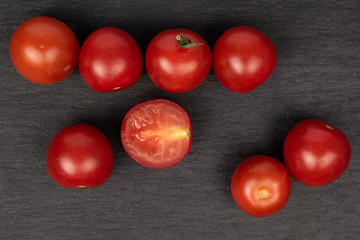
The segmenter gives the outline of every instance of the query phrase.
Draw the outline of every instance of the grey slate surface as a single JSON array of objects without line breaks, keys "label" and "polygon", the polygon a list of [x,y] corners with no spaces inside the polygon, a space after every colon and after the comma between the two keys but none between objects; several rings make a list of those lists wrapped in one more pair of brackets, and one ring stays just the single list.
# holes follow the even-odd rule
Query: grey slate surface
[{"label": "grey slate surface", "polygon": [[[360,161],[359,69],[360,65],[360,1],[205,1],[177,1],[54,1],[50,0],[28,1],[2,1],[0,6],[0,239],[243,239],[360,239]],[[114,26],[128,31],[138,42],[143,52],[152,37],[163,30],[176,27],[185,27],[199,32],[212,48],[217,38],[228,28],[238,25],[248,25],[262,30],[274,41],[278,54],[278,66],[271,78],[259,88],[249,94],[235,94],[222,87],[212,72],[199,88],[189,93],[173,94],[165,92],[155,86],[144,71],[138,83],[130,89],[113,93],[97,93],[86,86],[77,70],[71,77],[55,85],[41,86],[25,81],[13,68],[8,55],[8,44],[12,33],[23,21],[38,14],[55,17],[67,23],[74,31],[82,44],[88,34],[101,27]],[[286,207],[275,216],[259,219],[246,215],[232,201],[229,185],[232,173],[242,160],[254,154],[267,154],[282,160],[282,143],[288,130],[299,121],[309,117],[323,119],[348,134],[353,149],[351,162],[344,175],[332,184],[318,188],[312,188],[293,181],[292,195]],[[189,155],[179,164],[169,169],[159,170],[148,169],[131,160],[122,149],[119,135],[122,118],[130,108],[141,102],[159,98],[169,99],[181,105],[189,114],[193,124],[194,142]],[[48,177],[45,161],[47,147],[52,138],[59,130],[73,123],[90,123],[102,129],[112,142],[116,159],[115,170],[108,182],[96,189],[69,190],[59,187]]]}]

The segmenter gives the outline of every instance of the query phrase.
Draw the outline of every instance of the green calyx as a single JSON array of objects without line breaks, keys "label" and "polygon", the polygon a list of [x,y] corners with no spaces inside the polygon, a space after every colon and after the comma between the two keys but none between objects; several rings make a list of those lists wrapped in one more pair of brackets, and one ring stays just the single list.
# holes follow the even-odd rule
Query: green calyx
[{"label": "green calyx", "polygon": [[176,38],[178,40],[177,42],[178,48],[182,48],[187,49],[198,45],[202,45],[204,43],[193,43],[187,38],[183,36],[179,35],[177,35]]}]

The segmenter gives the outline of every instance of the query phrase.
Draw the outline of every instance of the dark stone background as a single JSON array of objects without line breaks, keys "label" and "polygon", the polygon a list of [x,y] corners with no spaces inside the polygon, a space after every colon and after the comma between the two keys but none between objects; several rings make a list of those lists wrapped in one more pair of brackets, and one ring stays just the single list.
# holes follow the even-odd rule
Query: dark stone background
[{"label": "dark stone background", "polygon": [[[360,239],[359,183],[360,129],[359,97],[360,37],[360,1],[208,1],[204,0],[114,1],[4,1],[0,3],[0,216],[0,239],[257,239]],[[113,93],[97,93],[86,86],[77,70],[66,80],[54,85],[46,86],[37,85],[24,80],[12,66],[8,54],[8,44],[13,31],[26,19],[40,15],[52,16],[65,22],[73,29],[81,44],[91,32],[101,27],[112,26],[124,29],[134,37],[144,53],[148,42],[158,33],[168,28],[185,27],[198,32],[207,40],[211,48],[222,33],[234,25],[248,25],[260,29],[272,39],[278,52],[278,66],[271,78],[259,88],[249,94],[235,94],[222,87],[212,72],[199,88],[189,93],[175,94],[165,92],[155,86],[144,71],[137,84],[130,89]],[[324,187],[312,188],[293,181],[292,195],[286,207],[274,216],[260,219],[246,215],[236,206],[231,197],[229,185],[233,171],[242,160],[254,154],[267,154],[282,160],[282,144],[288,130],[296,123],[307,118],[319,118],[340,129],[348,135],[353,149],[351,162],[347,170],[337,181]],[[193,123],[194,143],[188,156],[178,166],[162,170],[148,169],[131,160],[123,150],[119,136],[121,121],[128,110],[140,102],[158,98],[169,99],[181,105],[188,113]],[[48,176],[45,162],[46,150],[52,138],[59,130],[73,123],[91,123],[105,132],[113,144],[116,160],[114,172],[108,182],[96,189],[71,190],[57,186]]]}]

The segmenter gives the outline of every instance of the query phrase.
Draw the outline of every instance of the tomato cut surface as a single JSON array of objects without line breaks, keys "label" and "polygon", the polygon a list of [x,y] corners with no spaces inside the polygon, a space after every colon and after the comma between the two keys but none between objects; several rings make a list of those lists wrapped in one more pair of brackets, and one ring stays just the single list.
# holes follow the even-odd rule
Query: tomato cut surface
[{"label": "tomato cut surface", "polygon": [[187,154],[191,146],[192,140],[192,129],[190,119],[184,109],[172,102],[167,100],[158,99],[149,101],[139,104],[130,110],[126,115],[123,121],[121,131],[121,139],[125,150],[135,161],[147,167],[154,168],[168,168],[180,162]]}]

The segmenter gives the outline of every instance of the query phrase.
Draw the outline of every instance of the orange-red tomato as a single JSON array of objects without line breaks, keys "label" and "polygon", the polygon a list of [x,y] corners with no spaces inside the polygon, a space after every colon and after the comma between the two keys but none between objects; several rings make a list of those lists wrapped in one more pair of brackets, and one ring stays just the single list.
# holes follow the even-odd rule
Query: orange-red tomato
[{"label": "orange-red tomato", "polygon": [[158,99],[145,102],[137,105],[127,113],[123,121],[121,131],[121,138],[124,148],[131,158],[143,165],[152,168],[168,168],[178,163],[185,158],[191,146],[192,140],[192,129],[191,122],[186,112],[179,105],[167,100]]},{"label": "orange-red tomato", "polygon": [[291,180],[288,172],[284,165],[277,160],[271,157],[263,155],[257,155],[248,158],[241,163],[234,172],[231,183],[231,192],[234,200],[241,209],[248,214],[257,217],[266,217],[274,214],[281,210],[287,203],[289,199],[291,190]]},{"label": "orange-red tomato", "polygon": [[17,28],[13,34],[10,41],[9,50],[11,60],[15,68],[23,77],[32,82],[39,84],[52,84],[63,80],[69,76],[76,68],[79,49],[78,41],[73,31],[64,23],[54,18],[43,16],[34,17],[26,21]]},{"label": "orange-red tomato", "polygon": [[188,92],[196,88],[204,81],[210,70],[211,66],[211,52],[209,47],[205,40],[200,35],[193,31],[185,29],[169,29],[158,34],[152,39],[147,48],[145,58],[145,63],[147,71],[151,79],[157,86],[166,91],[176,93],[181,93]]},{"label": "orange-red tomato", "polygon": [[79,70],[82,77],[86,84],[93,89],[99,92],[106,92],[123,90],[132,86],[136,83],[142,73],[143,63],[142,55],[139,47],[135,40],[126,32],[118,28],[110,27],[105,27],[97,30],[88,36],[81,48],[79,58]]},{"label": "orange-red tomato", "polygon": [[294,126],[289,132],[284,143],[284,156],[285,164],[291,174],[297,181],[310,186],[320,186],[328,184],[334,181],[342,175],[346,169],[349,163],[351,155],[351,146],[347,137],[344,133],[323,121],[315,119],[307,119]]},{"label": "orange-red tomato", "polygon": [[246,26],[238,26],[227,30],[216,42],[213,51],[213,66],[215,74],[220,82],[228,89],[234,92],[241,93],[249,92],[258,87],[267,80],[274,71],[277,64],[277,55],[275,47],[269,38],[262,32],[254,28]]},{"label": "orange-red tomato", "polygon": [[63,129],[53,138],[47,150],[46,163],[49,174],[56,183],[67,188],[92,188],[97,187],[106,182],[111,175],[114,167],[114,155],[111,144],[103,132],[95,127],[88,124],[74,124]]}]

